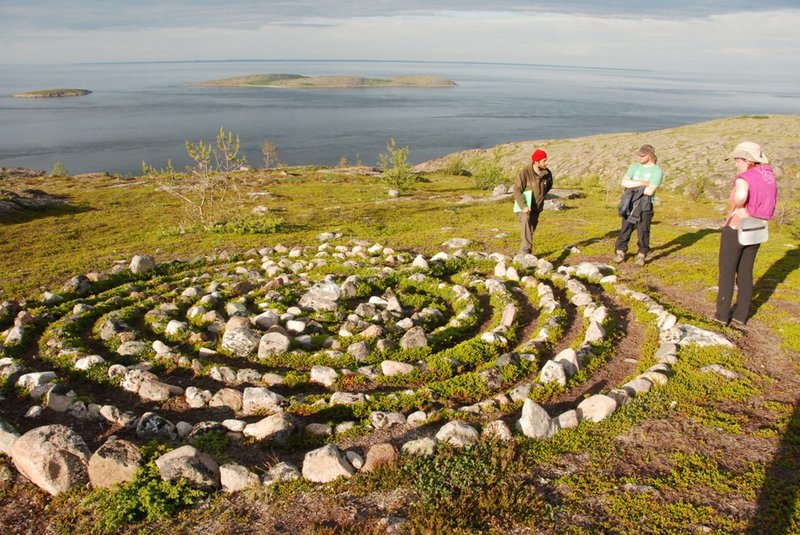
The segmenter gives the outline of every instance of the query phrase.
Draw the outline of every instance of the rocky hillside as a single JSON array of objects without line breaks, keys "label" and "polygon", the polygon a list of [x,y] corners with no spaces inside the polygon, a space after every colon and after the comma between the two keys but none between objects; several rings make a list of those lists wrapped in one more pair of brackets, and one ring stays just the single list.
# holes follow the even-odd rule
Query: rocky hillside
[{"label": "rocky hillside", "polygon": [[[529,161],[529,156],[535,148],[542,148],[549,153],[549,164],[558,180],[584,180],[588,177],[597,177],[601,183],[616,182],[634,158],[635,151],[645,142],[653,145],[666,175],[666,189],[682,192],[690,181],[708,178],[714,186],[709,193],[717,197],[728,193],[725,186],[731,178],[732,164],[724,159],[737,143],[748,140],[760,143],[778,173],[797,173],[800,166],[800,139],[796,136],[800,128],[800,116],[759,115],[723,119],[650,132],[629,132],[568,139],[545,139],[504,144],[499,146],[502,155],[500,164],[511,173]],[[468,165],[473,158],[490,158],[494,147],[460,152],[421,164],[418,169],[424,171],[440,169],[459,156]]]}]

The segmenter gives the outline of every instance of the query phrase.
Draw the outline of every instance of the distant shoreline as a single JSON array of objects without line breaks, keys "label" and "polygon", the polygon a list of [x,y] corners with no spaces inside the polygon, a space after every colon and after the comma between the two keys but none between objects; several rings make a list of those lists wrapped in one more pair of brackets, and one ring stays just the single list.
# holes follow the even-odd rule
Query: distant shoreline
[{"label": "distant shoreline", "polygon": [[427,75],[394,77],[386,79],[346,75],[318,76],[312,77],[294,74],[271,74],[248,75],[188,84],[192,86],[211,87],[248,87],[271,88],[365,88],[388,87],[452,87],[457,85],[454,81],[440,77]]},{"label": "distant shoreline", "polygon": [[16,98],[58,98],[84,96],[92,93],[92,91],[84,89],[66,88],[59,88],[57,89],[48,89],[32,91],[11,95]]}]

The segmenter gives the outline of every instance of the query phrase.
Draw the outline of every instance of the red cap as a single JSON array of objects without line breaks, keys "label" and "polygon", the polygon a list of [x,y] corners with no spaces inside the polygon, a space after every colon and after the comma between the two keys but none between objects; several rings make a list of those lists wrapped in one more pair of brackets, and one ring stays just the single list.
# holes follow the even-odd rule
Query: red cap
[{"label": "red cap", "polygon": [[537,162],[547,158],[547,155],[545,151],[538,149],[533,152],[531,158],[533,162]]}]

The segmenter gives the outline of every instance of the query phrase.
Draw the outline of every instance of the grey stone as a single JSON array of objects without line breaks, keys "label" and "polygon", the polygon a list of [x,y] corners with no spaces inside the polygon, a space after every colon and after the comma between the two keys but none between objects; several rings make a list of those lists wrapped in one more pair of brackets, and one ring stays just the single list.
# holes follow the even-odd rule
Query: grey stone
[{"label": "grey stone", "polygon": [[282,411],[285,406],[289,404],[285,397],[274,392],[265,387],[248,387],[244,389],[242,403],[242,411],[245,416],[254,414],[258,412],[275,412]]},{"label": "grey stone", "polygon": [[[221,348],[230,352],[239,357],[245,357],[255,352],[260,345],[261,337],[249,328],[228,328],[226,325],[226,329],[223,334]],[[228,324],[232,323],[229,320]]]},{"label": "grey stone", "polygon": [[262,336],[258,345],[258,357],[263,359],[273,355],[282,355],[288,352],[291,345],[291,338],[285,334],[278,332],[268,332]]},{"label": "grey stone", "polygon": [[292,416],[285,412],[280,412],[266,417],[259,421],[246,426],[243,431],[244,436],[250,437],[256,440],[263,440],[267,439],[278,442],[283,441],[299,429],[299,422]]},{"label": "grey stone", "polygon": [[512,439],[512,434],[507,424],[501,420],[495,420],[488,423],[483,429],[481,433],[483,437],[504,441]]},{"label": "grey stone", "polygon": [[300,471],[294,466],[285,462],[279,462],[270,468],[268,472],[263,477],[262,481],[264,485],[271,485],[278,482],[295,480],[301,477]]},{"label": "grey stone", "polygon": [[334,480],[339,477],[349,478],[356,472],[352,466],[342,455],[338,448],[334,444],[330,444],[321,448],[306,453],[303,463],[302,472],[303,477],[313,482],[326,483]]},{"label": "grey stone", "polygon": [[20,435],[13,426],[1,418],[0,419],[0,453],[10,455],[10,451],[13,444],[20,436]]},{"label": "grey stone", "polygon": [[361,470],[363,472],[371,472],[382,466],[392,466],[397,463],[398,455],[397,451],[391,443],[380,443],[372,446],[367,452],[365,461]]},{"label": "grey stone", "polygon": [[555,382],[562,386],[566,386],[567,382],[567,376],[564,368],[560,361],[548,360],[542,367],[539,376],[539,382],[543,384],[547,384],[551,382]]},{"label": "grey stone", "polygon": [[220,478],[220,483],[223,491],[229,493],[236,492],[257,486],[261,483],[259,476],[251,471],[246,467],[236,463],[227,463],[219,466]]},{"label": "grey stone", "polygon": [[233,411],[236,412],[240,411],[242,407],[242,393],[237,390],[230,388],[223,388],[216,392],[209,401],[209,406],[214,407],[227,407]]}]

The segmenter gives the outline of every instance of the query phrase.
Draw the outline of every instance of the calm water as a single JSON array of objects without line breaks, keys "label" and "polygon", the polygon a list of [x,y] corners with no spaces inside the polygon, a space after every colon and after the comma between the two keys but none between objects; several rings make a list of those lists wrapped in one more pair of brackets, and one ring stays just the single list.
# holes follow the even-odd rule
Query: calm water
[{"label": "calm water", "polygon": [[[499,64],[327,61],[232,61],[222,62],[86,64],[59,66],[0,66],[0,166],[20,166],[50,170],[58,160],[72,173],[104,171],[129,175],[141,174],[142,160],[162,168],[170,158],[177,167],[188,163],[184,141],[213,140],[220,127],[239,135],[246,155],[253,166],[262,166],[261,143],[267,139],[276,145],[280,161],[292,165],[310,164],[335,165],[342,158],[374,165],[391,138],[409,149],[409,159],[416,163],[461,150],[515,141],[571,137],[623,131],[646,131],[741,114],[800,113],[800,73],[781,80],[758,78],[745,84],[735,80],[665,72]],[[240,75],[273,72],[309,75],[346,74],[380,77],[414,74],[434,74],[456,81],[456,88],[286,89],[235,89],[192,87],[189,83]],[[13,99],[13,93],[57,87],[78,87],[94,91],[87,97],[57,99]]]}]

